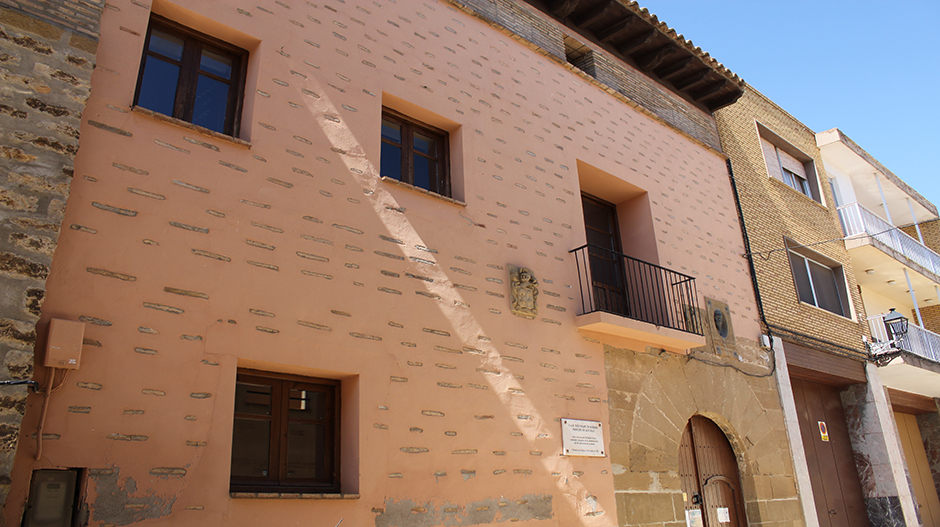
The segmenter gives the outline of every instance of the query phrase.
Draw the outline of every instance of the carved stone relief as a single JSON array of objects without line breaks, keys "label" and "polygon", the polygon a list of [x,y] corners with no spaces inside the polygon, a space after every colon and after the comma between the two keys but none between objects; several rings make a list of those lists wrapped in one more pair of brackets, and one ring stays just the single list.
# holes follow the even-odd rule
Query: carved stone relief
[{"label": "carved stone relief", "polygon": [[529,319],[534,319],[538,314],[537,300],[539,293],[538,282],[529,268],[509,265],[510,290],[511,298],[511,314]]}]

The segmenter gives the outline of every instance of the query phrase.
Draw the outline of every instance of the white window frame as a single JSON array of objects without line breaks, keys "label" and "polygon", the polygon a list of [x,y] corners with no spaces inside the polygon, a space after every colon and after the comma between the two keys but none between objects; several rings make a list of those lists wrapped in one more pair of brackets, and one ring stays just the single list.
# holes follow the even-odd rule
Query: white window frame
[{"label": "white window frame", "polygon": [[808,197],[812,198],[812,194],[807,179],[782,166],[782,163],[780,167],[784,180],[787,185],[802,193]]},{"label": "white window frame", "polygon": [[[842,317],[851,319],[853,315],[852,300],[851,296],[848,290],[848,284],[843,283],[843,289],[839,289],[839,280],[845,281],[844,267],[840,265],[835,267],[812,258],[794,250],[788,249],[788,254],[792,254],[798,257],[802,260],[805,267],[809,283],[813,296],[812,303],[800,298],[799,287],[796,276],[792,276],[793,279],[798,301],[822,310]],[[841,313],[831,311],[819,305],[816,285],[813,280],[812,271],[809,264],[811,262],[830,271],[832,275],[837,291],[839,304],[841,309]]]},{"label": "white window frame", "polygon": [[[778,181],[823,206],[827,206],[825,195],[820,184],[820,176],[817,170],[816,161],[756,119],[754,120],[759,141],[768,143],[774,150],[773,155],[761,145],[762,156],[765,162],[769,177]],[[785,167],[781,157],[781,151],[803,165],[805,175],[801,175]],[[776,170],[779,176],[775,175],[772,164],[776,160]],[[777,158],[772,160],[771,156]]]}]

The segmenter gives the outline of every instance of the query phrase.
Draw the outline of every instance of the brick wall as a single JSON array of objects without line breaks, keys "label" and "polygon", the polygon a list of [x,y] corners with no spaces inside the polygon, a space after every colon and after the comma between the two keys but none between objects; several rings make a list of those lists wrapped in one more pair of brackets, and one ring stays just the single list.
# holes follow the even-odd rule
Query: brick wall
[{"label": "brick wall", "polygon": [[[89,92],[103,0],[63,1],[7,1],[0,4],[0,292],[0,360],[0,379],[30,379],[33,375],[33,348],[37,338],[37,323],[45,293],[45,281],[49,273],[72,177],[73,159],[78,149],[81,117]],[[20,386],[0,388],[0,501],[4,501],[8,493],[13,457],[26,404],[26,388]]]},{"label": "brick wall", "polygon": [[[936,252],[940,252],[940,220],[934,220],[918,224],[924,239],[924,244],[929,248]],[[918,241],[917,229],[913,224],[900,229]]]},{"label": "brick wall", "polygon": [[[835,208],[825,206],[807,197],[768,175],[756,122],[760,123],[788,142],[814,161],[824,204],[834,204],[823,163],[812,131],[754,89],[748,87],[743,97],[735,103],[715,113],[724,151],[730,158],[737,183],[762,301],[768,323],[835,344],[836,350],[863,353],[862,335],[868,328],[856,320],[865,320],[865,314],[849,257],[844,245]],[[841,264],[855,313],[840,316],[799,301],[785,248],[785,238],[799,245],[812,245],[811,250]],[[810,341],[806,344],[815,347],[823,343]]]}]

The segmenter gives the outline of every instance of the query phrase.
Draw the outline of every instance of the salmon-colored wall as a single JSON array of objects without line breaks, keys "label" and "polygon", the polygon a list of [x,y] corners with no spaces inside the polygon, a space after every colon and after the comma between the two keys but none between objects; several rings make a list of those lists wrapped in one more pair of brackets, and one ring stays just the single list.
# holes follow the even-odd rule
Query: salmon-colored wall
[{"label": "salmon-colored wall", "polygon": [[[155,0],[155,11],[250,49],[242,138],[250,149],[130,111],[150,10],[137,0],[112,0],[102,19],[102,37],[60,242],[54,259],[39,333],[52,317],[86,321],[82,365],[51,398],[42,461],[33,461],[39,398],[31,395],[5,518],[18,522],[32,469],[47,467],[87,467],[91,525],[149,521],[177,525],[288,525],[301,515],[325,526],[379,524],[394,511],[474,506],[489,499],[521,500],[552,496],[552,519],[522,519],[521,525],[609,526],[617,514],[609,459],[561,457],[560,417],[608,421],[603,356],[577,332],[578,277],[570,250],[584,243],[577,168],[580,159],[647,192],[659,264],[697,277],[698,293],[729,303],[737,336],[757,340],[759,328],[724,158],[631,108],[543,55],[445,3],[281,0],[246,3],[190,0],[183,9]],[[252,499],[228,497],[234,382],[238,366],[343,379],[343,492],[361,494],[349,500]],[[457,205],[377,178],[383,97],[397,107],[410,102],[450,129]],[[540,282],[539,316],[531,321],[509,314],[509,264],[530,267]]]}]

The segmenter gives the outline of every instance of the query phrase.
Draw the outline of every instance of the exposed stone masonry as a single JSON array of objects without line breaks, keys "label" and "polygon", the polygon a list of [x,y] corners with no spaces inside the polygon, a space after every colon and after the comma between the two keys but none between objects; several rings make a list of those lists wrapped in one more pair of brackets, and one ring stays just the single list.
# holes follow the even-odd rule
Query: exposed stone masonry
[{"label": "exposed stone masonry", "polygon": [[[70,1],[0,1],[0,292],[0,379],[30,379],[33,374],[33,349],[37,339],[37,327],[52,256],[56,246],[72,175],[73,159],[77,151],[81,118],[90,90],[90,80],[96,51],[102,0]],[[9,487],[13,456],[26,403],[26,387],[0,387],[0,501],[5,501]]]}]

